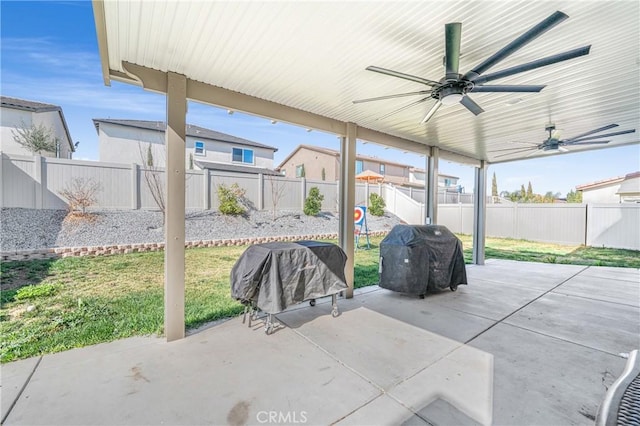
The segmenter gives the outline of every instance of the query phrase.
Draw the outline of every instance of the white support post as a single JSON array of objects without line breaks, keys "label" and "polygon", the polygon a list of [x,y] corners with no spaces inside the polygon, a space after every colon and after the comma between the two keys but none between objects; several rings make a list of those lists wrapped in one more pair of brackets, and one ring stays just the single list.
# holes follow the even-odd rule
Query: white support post
[{"label": "white support post", "polygon": [[164,332],[168,342],[183,338],[185,334],[185,320],[184,315],[185,305],[185,188],[186,126],[185,122],[187,109],[186,94],[186,76],[170,72],[167,75],[167,90],[166,94],[167,110],[167,126],[165,135],[166,153],[166,198],[165,221],[165,299]]},{"label": "white support post", "polygon": [[425,179],[426,188],[425,191],[425,210],[426,218],[425,222],[428,224],[437,224],[438,185],[438,175],[439,149],[436,147],[431,147],[430,156],[427,157],[426,162],[427,169]]},{"label": "white support post", "polygon": [[[262,210],[264,210],[264,193],[265,189],[264,184],[264,174],[259,172],[258,177],[258,204],[257,209],[261,211]],[[273,176],[270,178],[273,179]]]},{"label": "white support post", "polygon": [[475,168],[474,208],[473,247],[473,253],[472,260],[474,264],[483,265],[485,260],[485,247],[486,225],[486,166],[485,161],[481,161],[480,167]]},{"label": "white support post", "polygon": [[203,170],[203,209],[208,211],[211,207],[210,192],[210,173],[209,169],[205,168]]},{"label": "white support post", "polygon": [[131,163],[131,209],[136,211],[140,207],[138,202],[140,189],[139,184],[139,165],[135,163]]},{"label": "white support post", "polygon": [[354,262],[355,250],[354,239],[355,223],[354,219],[355,197],[355,166],[356,146],[357,126],[353,123],[347,123],[346,130],[346,137],[341,138],[340,157],[340,203],[339,226],[339,240],[340,246],[345,252],[347,256],[347,260],[345,268],[345,275],[348,286],[345,296],[347,298],[353,298],[354,280]]}]

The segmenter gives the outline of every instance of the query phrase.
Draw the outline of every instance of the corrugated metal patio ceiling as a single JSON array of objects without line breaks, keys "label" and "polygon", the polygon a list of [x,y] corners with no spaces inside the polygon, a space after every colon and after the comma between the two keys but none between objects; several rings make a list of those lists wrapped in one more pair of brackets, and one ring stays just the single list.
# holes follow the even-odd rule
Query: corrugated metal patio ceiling
[{"label": "corrugated metal patio ceiling", "polygon": [[[524,147],[516,141],[541,143],[546,137],[545,124],[554,122],[565,138],[616,122],[621,130],[640,128],[640,3],[635,1],[597,2],[570,1],[518,2],[487,1],[351,2],[188,2],[97,1],[93,7],[104,7],[108,66],[104,73],[123,72],[123,61],[159,70],[180,73],[194,80],[377,131],[490,162],[507,161],[526,157],[529,152],[500,157],[491,150]],[[444,23],[462,22],[460,73],[464,73],[558,9],[570,17],[493,68],[492,72],[591,44],[590,55],[498,80],[491,84],[540,84],[548,86],[540,93],[474,93],[470,95],[486,112],[476,117],[461,105],[442,107],[426,125],[419,123],[434,102],[430,100],[382,120],[377,118],[420,97],[354,104],[352,100],[427,89],[424,85],[367,71],[366,66],[373,65],[436,80],[443,78]],[[571,147],[571,152],[637,143],[637,133],[613,137],[607,146]]]}]

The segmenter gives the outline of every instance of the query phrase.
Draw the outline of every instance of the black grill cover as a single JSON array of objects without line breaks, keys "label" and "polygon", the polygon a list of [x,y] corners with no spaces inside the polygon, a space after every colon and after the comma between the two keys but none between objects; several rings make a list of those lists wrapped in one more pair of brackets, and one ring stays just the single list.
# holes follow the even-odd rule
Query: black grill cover
[{"label": "black grill cover", "polygon": [[463,255],[462,242],[450,231],[446,227],[438,225],[415,226],[409,225],[396,225],[380,244],[380,287],[394,291],[418,295],[423,295],[430,291],[442,290],[462,284],[467,284],[466,272]]},{"label": "black grill cover", "polygon": [[347,288],[344,272],[347,257],[343,250],[335,244],[313,241],[300,241],[296,242],[278,242],[252,245],[243,253],[234,266],[231,273],[231,296],[245,304],[252,303],[266,313],[279,313],[289,306],[308,300],[339,293]]}]

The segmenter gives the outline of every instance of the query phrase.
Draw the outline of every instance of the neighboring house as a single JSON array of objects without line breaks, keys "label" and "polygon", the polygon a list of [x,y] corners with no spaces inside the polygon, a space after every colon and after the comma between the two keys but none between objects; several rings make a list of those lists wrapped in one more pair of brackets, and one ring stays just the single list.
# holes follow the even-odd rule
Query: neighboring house
[{"label": "neighboring house", "polygon": [[[273,174],[273,157],[277,148],[201,127],[188,124],[186,130],[186,169],[212,169],[217,170]],[[155,167],[165,167],[166,161],[165,144],[165,122],[154,121],[109,119],[93,119],[99,139],[99,160],[105,162],[148,164],[152,162]]]},{"label": "neighboring house", "polygon": [[[451,175],[442,174],[438,174],[438,187],[447,189],[451,190],[455,189],[456,191],[461,192],[461,188],[458,187],[458,183],[459,177]],[[424,186],[426,173],[425,169],[415,168],[412,167],[410,170],[410,184],[416,184],[420,186]]]},{"label": "neighboring house", "polygon": [[582,191],[582,203],[624,203],[629,202],[636,203],[640,203],[640,171],[628,174],[627,175],[603,180],[576,186],[576,190]]},{"label": "neighboring house", "polygon": [[[301,177],[303,168],[306,179],[319,180],[333,181],[339,180],[340,164],[340,156],[339,151],[310,145],[298,145],[281,163],[276,169],[282,172],[287,177],[292,178]],[[356,175],[366,170],[370,170],[384,176],[384,182],[406,186],[424,186],[425,171],[408,165],[389,161],[375,157],[356,154]],[[438,175],[439,187],[456,188],[458,177],[446,175]]]},{"label": "neighboring house", "polygon": [[51,131],[53,137],[57,142],[55,151],[49,152],[40,152],[44,156],[70,159],[75,150],[61,106],[1,96],[1,114],[0,151],[7,154],[28,155],[34,154],[14,140],[15,131],[23,127],[29,128],[33,125],[38,126],[42,125]]}]

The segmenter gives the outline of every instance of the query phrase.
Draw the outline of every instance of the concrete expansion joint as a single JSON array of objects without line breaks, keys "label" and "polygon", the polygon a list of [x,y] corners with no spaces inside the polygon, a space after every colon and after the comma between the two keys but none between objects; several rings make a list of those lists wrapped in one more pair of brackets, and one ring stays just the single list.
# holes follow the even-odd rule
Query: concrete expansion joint
[{"label": "concrete expansion joint", "polygon": [[8,417],[25,390],[29,383],[35,372],[39,366],[44,356],[39,356],[37,361],[29,375],[25,381],[25,382],[0,421],[0,424],[5,424]]},{"label": "concrete expansion joint", "polygon": [[[165,242],[157,242],[153,243],[119,244],[110,245],[77,247],[60,247],[44,249],[4,251],[0,251],[0,260],[4,262],[73,257],[98,256],[155,251],[162,251],[165,247]],[[272,242],[281,242],[305,240],[338,239],[338,233],[315,234],[286,236],[274,236],[231,239],[207,240],[197,240],[185,242],[185,248],[196,248],[251,245]],[[385,236],[389,231],[370,231],[369,236]]]}]

